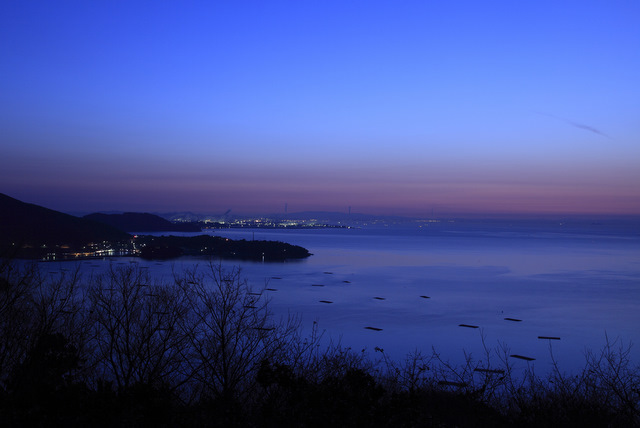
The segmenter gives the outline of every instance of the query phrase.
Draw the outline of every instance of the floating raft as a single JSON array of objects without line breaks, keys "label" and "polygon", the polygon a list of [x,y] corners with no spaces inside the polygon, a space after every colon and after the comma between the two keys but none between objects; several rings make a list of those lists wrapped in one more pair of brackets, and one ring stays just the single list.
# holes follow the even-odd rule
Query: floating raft
[{"label": "floating raft", "polygon": [[351,281],[345,280],[341,282],[345,283],[351,283]]},{"label": "floating raft", "polygon": [[536,359],[534,358],[528,357],[516,354],[513,354],[509,356],[511,357],[521,359],[527,361],[533,361]]},{"label": "floating raft", "polygon": [[251,295],[260,296],[261,294],[262,293],[254,292],[250,292],[247,294]]},{"label": "floating raft", "polygon": [[430,299],[430,296],[423,295],[419,296],[424,299]]},{"label": "floating raft", "polygon": [[459,324],[460,328],[461,327],[471,328],[476,329],[480,327],[476,325],[463,324]]},{"label": "floating raft", "polygon": [[523,321],[520,319],[512,318],[506,317],[508,318],[504,318],[504,320],[515,322],[519,322]]},{"label": "floating raft", "polygon": [[380,300],[386,300],[386,298],[380,297],[376,297],[378,296],[372,298],[375,298],[373,299]]},{"label": "floating raft", "polygon": [[332,272],[331,272],[326,271],[322,273],[326,274],[333,274],[333,272]]},{"label": "floating raft", "polygon": [[332,301],[325,300],[321,300],[318,302],[330,304],[334,302]]},{"label": "floating raft", "polygon": [[324,287],[324,284],[312,284],[313,287]]},{"label": "floating raft", "polygon": [[277,291],[277,289],[273,288],[265,288],[266,291]]},{"label": "floating raft", "polygon": [[282,277],[274,276],[270,277],[273,279],[282,279]]},{"label": "floating raft", "polygon": [[538,336],[538,339],[542,339],[555,340],[560,340],[560,337],[546,336]]},{"label": "floating raft", "polygon": [[367,329],[375,331],[382,331],[382,328],[373,327],[369,326],[365,327],[365,329]]}]

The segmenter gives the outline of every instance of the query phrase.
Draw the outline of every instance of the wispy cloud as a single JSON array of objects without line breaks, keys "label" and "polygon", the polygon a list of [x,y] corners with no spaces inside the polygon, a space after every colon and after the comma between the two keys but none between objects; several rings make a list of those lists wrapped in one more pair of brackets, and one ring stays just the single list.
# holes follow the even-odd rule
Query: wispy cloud
[{"label": "wispy cloud", "polygon": [[599,135],[607,138],[611,138],[610,136],[603,132],[598,129],[591,126],[580,123],[561,117],[556,116],[548,113],[540,112],[536,112],[536,113],[550,117],[564,122],[577,128],[585,130]]}]

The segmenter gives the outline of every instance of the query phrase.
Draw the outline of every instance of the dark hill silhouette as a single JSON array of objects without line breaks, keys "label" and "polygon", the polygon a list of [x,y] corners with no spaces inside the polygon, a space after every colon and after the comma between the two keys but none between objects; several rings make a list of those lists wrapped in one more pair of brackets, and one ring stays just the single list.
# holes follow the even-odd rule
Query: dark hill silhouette
[{"label": "dark hill silhouette", "polygon": [[277,241],[259,241],[233,240],[216,236],[202,235],[190,237],[168,236],[154,237],[156,236],[141,235],[135,241],[141,249],[141,257],[151,259],[167,259],[185,255],[213,256],[217,258],[262,261],[280,261],[306,258],[311,255],[307,249],[299,246]]},{"label": "dark hill silhouette", "polygon": [[156,215],[148,213],[138,213],[129,212],[121,214],[113,214],[93,213],[82,217],[88,219],[110,225],[124,231],[131,232],[163,232],[167,231],[196,232],[200,232],[201,228],[195,224],[190,223],[182,224],[176,224]]},{"label": "dark hill silhouette", "polygon": [[111,241],[119,241],[129,239],[130,235],[114,227],[87,219],[76,217],[40,206],[23,202],[0,193],[0,244],[4,245],[27,246],[56,245],[82,245],[94,242]]}]

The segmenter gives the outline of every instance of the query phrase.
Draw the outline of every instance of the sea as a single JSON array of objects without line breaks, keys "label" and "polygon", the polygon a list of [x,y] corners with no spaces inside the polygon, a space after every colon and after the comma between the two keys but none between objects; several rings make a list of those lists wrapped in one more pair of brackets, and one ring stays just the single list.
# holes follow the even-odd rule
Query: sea
[{"label": "sea", "polygon": [[[222,260],[212,260],[227,268],[240,267],[243,276],[255,290],[264,289],[275,321],[293,315],[300,317],[302,330],[307,334],[315,324],[323,334],[323,339],[377,359],[383,354],[396,362],[416,353],[428,356],[436,352],[443,361],[459,365],[467,359],[486,362],[488,351],[493,365],[503,357],[518,370],[532,369],[540,374],[550,371],[555,363],[565,373],[577,372],[584,367],[586,353],[598,355],[607,343],[617,349],[626,349],[633,364],[640,365],[640,220],[464,220],[459,219],[384,225],[363,225],[347,228],[279,229],[215,229],[202,232],[234,239],[275,240],[303,246],[313,254],[308,259],[273,263]],[[114,264],[138,263],[160,281],[171,281],[174,271],[197,266],[204,269],[210,260],[196,257],[183,257],[169,261],[148,261],[127,257],[82,261],[83,271],[96,273]],[[72,262],[42,263],[52,271]]]}]

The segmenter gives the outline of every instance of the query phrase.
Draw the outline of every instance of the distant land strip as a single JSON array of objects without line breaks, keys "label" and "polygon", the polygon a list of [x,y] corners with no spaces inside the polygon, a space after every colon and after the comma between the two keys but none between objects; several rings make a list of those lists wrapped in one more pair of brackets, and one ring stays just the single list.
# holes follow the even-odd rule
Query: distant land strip
[{"label": "distant land strip", "polygon": [[310,257],[311,253],[303,247],[277,241],[251,240],[237,240],[207,235],[201,235],[188,237],[178,236],[168,236],[132,235],[113,225],[118,224],[127,229],[138,227],[144,230],[155,230],[174,227],[171,223],[151,214],[128,213],[124,215],[96,215],[83,218],[73,216],[33,204],[28,204],[0,193],[0,256],[26,259],[61,260],[87,259],[118,256],[140,257],[147,259],[169,259],[185,255],[256,261],[273,262]]}]

